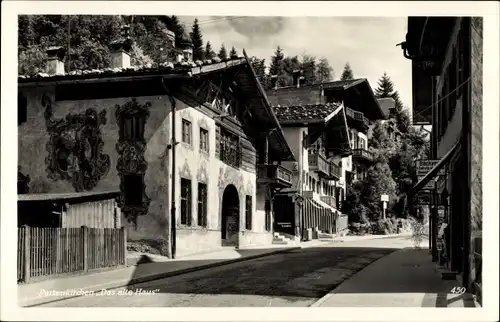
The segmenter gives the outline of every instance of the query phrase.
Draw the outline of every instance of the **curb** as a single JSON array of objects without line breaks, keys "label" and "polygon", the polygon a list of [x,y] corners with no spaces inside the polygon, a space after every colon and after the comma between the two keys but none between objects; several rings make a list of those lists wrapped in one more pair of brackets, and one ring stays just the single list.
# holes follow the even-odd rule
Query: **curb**
[{"label": "curb", "polygon": [[369,264],[356,272],[340,283],[333,289],[325,295],[309,306],[310,307],[321,307],[322,304],[327,301],[336,294],[336,290],[343,284],[351,279],[358,274],[372,265],[373,265],[380,260],[396,252],[402,251],[408,248],[403,248],[401,249],[395,250],[383,256],[382,256]]},{"label": "curb", "polygon": [[[84,292],[96,292],[105,289],[113,289],[132,285],[156,280],[181,275],[189,273],[236,263],[268,256],[283,253],[289,252],[294,250],[301,249],[301,247],[291,247],[286,249],[282,249],[270,252],[233,259],[187,268],[174,271],[157,274],[136,278],[95,285],[82,288],[80,290]],[[21,307],[33,307],[45,304],[63,301],[84,296],[84,294],[78,295],[63,296],[55,299],[45,300],[39,297],[22,301],[18,301],[18,305]]]}]

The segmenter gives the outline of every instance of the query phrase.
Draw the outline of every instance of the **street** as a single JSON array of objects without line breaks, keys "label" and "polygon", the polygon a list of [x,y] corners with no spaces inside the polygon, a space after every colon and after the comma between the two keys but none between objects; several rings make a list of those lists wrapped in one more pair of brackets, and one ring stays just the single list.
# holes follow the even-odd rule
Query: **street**
[{"label": "street", "polygon": [[177,276],[111,290],[106,293],[70,299],[41,305],[47,307],[215,307],[243,307],[247,306],[267,307],[308,307],[349,277],[369,264],[399,248],[409,246],[407,239],[395,238],[388,238],[384,240],[363,241],[328,244],[324,246],[305,248],[284,253]]}]

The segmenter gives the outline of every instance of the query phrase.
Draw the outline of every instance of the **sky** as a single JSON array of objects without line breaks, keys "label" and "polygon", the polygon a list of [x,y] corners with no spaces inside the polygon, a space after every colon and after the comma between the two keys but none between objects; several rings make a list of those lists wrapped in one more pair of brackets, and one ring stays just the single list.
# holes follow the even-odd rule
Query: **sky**
[{"label": "sky", "polygon": [[[209,16],[197,16],[203,35],[204,44],[210,40],[213,50],[217,52],[223,42],[228,50],[234,46],[240,55],[244,48],[248,55],[266,59],[267,65],[278,45],[283,49],[285,56],[301,55],[306,52],[318,58],[326,56],[335,73],[335,79],[339,79],[345,63],[349,62],[355,78],[366,78],[374,89],[380,77],[386,72],[394,83],[395,89],[399,92],[404,105],[411,109],[412,105],[411,86],[411,61],[404,58],[401,48],[395,45],[404,41],[407,28],[407,17],[251,17],[235,16],[231,17]],[[180,16],[180,20],[190,29],[196,17],[192,16]]]}]

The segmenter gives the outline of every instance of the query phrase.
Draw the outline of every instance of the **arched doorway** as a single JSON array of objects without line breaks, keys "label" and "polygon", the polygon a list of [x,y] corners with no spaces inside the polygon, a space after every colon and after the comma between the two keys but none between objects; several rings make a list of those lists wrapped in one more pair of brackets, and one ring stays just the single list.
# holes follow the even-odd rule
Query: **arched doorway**
[{"label": "arched doorway", "polygon": [[239,197],[237,189],[234,185],[228,185],[225,189],[223,195],[222,201],[221,222],[221,238],[223,246],[238,246],[239,219]]}]

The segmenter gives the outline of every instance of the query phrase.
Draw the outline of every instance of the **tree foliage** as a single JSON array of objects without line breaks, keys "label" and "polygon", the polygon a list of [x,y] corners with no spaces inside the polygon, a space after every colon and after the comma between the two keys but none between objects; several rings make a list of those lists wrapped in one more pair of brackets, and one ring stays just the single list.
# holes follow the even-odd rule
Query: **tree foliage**
[{"label": "tree foliage", "polygon": [[316,81],[319,83],[328,82],[333,80],[334,78],[334,71],[332,67],[330,65],[328,60],[324,57],[322,57],[319,61],[316,66]]},{"label": "tree foliage", "polygon": [[120,29],[122,25],[122,18],[118,16],[86,15],[71,16],[65,15],[30,15],[28,16],[19,16],[18,23],[19,30],[18,35],[18,56],[22,59],[18,67],[18,73],[32,74],[40,71],[44,68],[42,63],[46,49],[52,46],[62,46],[68,49],[65,70],[86,69],[98,69],[108,67],[110,62],[108,43],[120,36]]},{"label": "tree foliage", "polygon": [[250,58],[250,61],[255,71],[257,77],[263,88],[268,88],[268,76],[266,73],[265,59],[261,59],[257,57],[254,56]]},{"label": "tree foliage", "polygon": [[286,86],[287,82],[287,79],[284,67],[284,59],[285,57],[282,49],[279,45],[271,58],[271,62],[270,66],[269,71],[270,76],[276,75],[277,77],[277,82],[278,86],[283,87],[281,86]]},{"label": "tree foliage", "polygon": [[221,60],[227,60],[228,56],[227,51],[224,44],[222,44],[219,51],[218,56]]},{"label": "tree foliage", "polygon": [[[132,63],[140,65],[159,63],[172,59],[171,53],[174,45],[178,47],[184,28],[176,16],[167,16],[87,15],[31,15],[27,16],[19,16],[18,25],[19,29],[18,38],[18,55],[19,61],[18,72],[22,74],[30,74],[45,71],[46,49],[52,46],[61,46],[69,50],[66,55],[65,64],[66,71],[81,69],[100,69],[110,67],[110,52],[109,45],[111,41],[121,38],[121,27],[126,24],[130,24],[130,36],[135,42],[131,52]],[[175,43],[171,43],[166,32],[167,29],[175,33]]]},{"label": "tree foliage", "polygon": [[229,58],[237,58],[238,56],[237,52],[234,46],[233,46],[230,51],[229,54]]},{"label": "tree foliage", "polygon": [[207,41],[205,49],[205,54],[204,54],[206,59],[213,59],[216,55],[216,54],[212,49],[212,47],[210,41]]},{"label": "tree foliage", "polygon": [[204,60],[205,52],[203,46],[203,38],[201,30],[197,18],[195,18],[192,28],[192,30],[190,34],[193,45],[193,60]]},{"label": "tree foliage", "polygon": [[342,72],[340,80],[350,80],[354,79],[353,71],[352,70],[350,66],[349,62],[347,62],[344,67],[343,72]]},{"label": "tree foliage", "polygon": [[402,133],[408,133],[411,126],[411,120],[407,109],[405,109],[398,92],[394,89],[394,85],[392,81],[385,71],[383,75],[379,80],[377,85],[378,85],[374,92],[377,98],[384,98],[389,97],[394,99],[395,103],[395,108],[391,117],[395,119],[398,129]]}]

